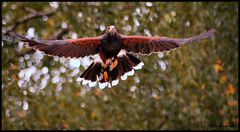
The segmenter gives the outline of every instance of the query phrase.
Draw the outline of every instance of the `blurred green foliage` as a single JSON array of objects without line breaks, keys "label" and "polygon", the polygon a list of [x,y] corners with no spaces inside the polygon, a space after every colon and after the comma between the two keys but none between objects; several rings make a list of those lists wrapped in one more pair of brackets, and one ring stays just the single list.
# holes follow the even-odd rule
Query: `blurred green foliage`
[{"label": "blurred green foliage", "polygon": [[[120,81],[119,85],[112,87],[118,96],[114,95],[110,89],[89,88],[76,81],[85,68],[81,64],[80,71],[75,69],[78,73],[71,77],[72,69],[68,67],[69,59],[64,62],[45,55],[38,63],[35,59],[35,54],[27,54],[22,57],[15,57],[29,49],[20,44],[2,40],[2,129],[211,129],[237,129],[238,121],[238,50],[238,3],[191,2],[187,3],[181,2],[135,2],[125,3],[104,2],[76,3],[68,2],[58,3],[2,2],[2,31],[31,12],[24,10],[26,6],[37,11],[48,11],[54,9],[58,10],[52,16],[36,18],[20,24],[15,31],[25,36],[30,28],[34,28],[35,37],[46,39],[52,37],[56,31],[67,26],[70,30],[63,38],[71,38],[75,33],[78,37],[95,36],[100,35],[105,26],[116,25],[121,34],[132,35],[145,35],[175,37],[187,37],[196,35],[207,29],[214,28],[218,31],[214,38],[186,45],[179,49],[162,54],[153,54],[149,56],[138,56],[145,64],[142,70],[136,71],[134,76],[128,77],[127,81]],[[30,67],[36,67],[35,71],[44,72],[47,76],[42,73],[39,78],[33,78],[37,74],[30,75],[30,80],[24,80],[21,72]],[[55,71],[61,78],[60,83],[53,80]],[[43,85],[43,78],[47,79],[47,85]]]}]

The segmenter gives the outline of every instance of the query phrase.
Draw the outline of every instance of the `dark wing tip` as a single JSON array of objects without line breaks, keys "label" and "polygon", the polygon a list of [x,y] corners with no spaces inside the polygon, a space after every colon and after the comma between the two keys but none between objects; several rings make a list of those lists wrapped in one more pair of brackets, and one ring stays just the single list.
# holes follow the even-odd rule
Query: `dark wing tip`
[{"label": "dark wing tip", "polygon": [[211,29],[207,31],[202,33],[198,36],[200,38],[198,39],[203,39],[210,38],[214,36],[216,32],[216,29]]},{"label": "dark wing tip", "polygon": [[210,29],[210,30],[203,32],[197,36],[192,37],[183,39],[176,39],[180,45],[187,44],[185,43],[199,42],[201,40],[209,38],[214,37],[215,33],[216,33],[216,29]]},{"label": "dark wing tip", "polygon": [[31,41],[31,40],[16,33],[12,31],[11,31],[6,34],[8,34],[14,38],[20,41],[27,42]]}]

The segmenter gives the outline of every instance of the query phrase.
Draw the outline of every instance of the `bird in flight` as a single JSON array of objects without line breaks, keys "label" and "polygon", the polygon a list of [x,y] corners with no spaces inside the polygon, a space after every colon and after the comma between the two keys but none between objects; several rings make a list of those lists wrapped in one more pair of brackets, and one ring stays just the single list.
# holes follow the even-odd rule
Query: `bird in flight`
[{"label": "bird in flight", "polygon": [[8,33],[13,37],[23,42],[28,42],[28,45],[34,49],[41,51],[48,55],[63,57],[78,58],[87,56],[91,56],[95,59],[92,63],[80,76],[83,85],[88,84],[90,87],[98,85],[100,88],[111,87],[118,84],[120,79],[122,80],[126,80],[128,76],[134,75],[134,70],[142,69],[141,68],[145,64],[131,54],[130,53],[145,55],[149,55],[155,53],[167,51],[175,49],[185,44],[194,42],[214,36],[215,31],[214,29],[201,33],[200,35],[186,38],[178,38],[158,37],[136,36],[129,36],[118,33],[118,32],[115,26],[108,26],[103,35],[95,37],[90,37],[74,39],[58,40],[35,40],[29,39],[14,32]]}]

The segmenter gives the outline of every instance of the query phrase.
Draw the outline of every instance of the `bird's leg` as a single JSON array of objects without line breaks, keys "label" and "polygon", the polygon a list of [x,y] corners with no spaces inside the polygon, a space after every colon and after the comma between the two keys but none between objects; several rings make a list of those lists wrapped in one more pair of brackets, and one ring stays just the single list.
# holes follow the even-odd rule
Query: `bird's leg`
[{"label": "bird's leg", "polygon": [[112,81],[111,78],[109,84],[110,82],[110,88],[113,94],[117,96],[118,96],[114,91],[112,87]]},{"label": "bird's leg", "polygon": [[103,66],[104,70],[103,75],[105,81],[109,80],[108,79],[108,75],[107,70],[108,65],[112,62],[111,59],[107,59],[104,64]]},{"label": "bird's leg", "polygon": [[108,76],[107,71],[104,71],[103,76],[105,81],[109,80],[108,79]]},{"label": "bird's leg", "polygon": [[113,88],[110,88],[113,94],[117,96],[119,96],[114,92]]},{"label": "bird's leg", "polygon": [[111,71],[117,66],[118,62],[118,60],[116,58],[114,61],[110,66],[109,71]]}]

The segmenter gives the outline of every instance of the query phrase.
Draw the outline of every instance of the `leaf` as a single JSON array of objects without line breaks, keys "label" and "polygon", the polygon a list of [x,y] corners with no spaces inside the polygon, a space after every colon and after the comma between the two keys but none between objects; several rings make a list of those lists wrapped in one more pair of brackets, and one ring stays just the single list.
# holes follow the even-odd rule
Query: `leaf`
[{"label": "leaf", "polygon": [[79,91],[74,94],[77,96],[81,96],[81,92]]},{"label": "leaf", "polygon": [[18,111],[17,113],[18,117],[23,118],[25,116],[25,112],[21,111]]},{"label": "leaf", "polygon": [[201,87],[200,87],[203,91],[205,88],[205,84],[201,84]]},{"label": "leaf", "polygon": [[66,123],[64,123],[62,127],[64,129],[70,128],[68,127],[70,126]]},{"label": "leaf", "polygon": [[91,114],[91,118],[94,119],[96,118],[96,112],[92,112]]},{"label": "leaf", "polygon": [[48,19],[47,23],[50,27],[54,26],[54,21],[52,19]]},{"label": "leaf", "polygon": [[161,99],[160,98],[160,97],[161,96],[157,95],[153,97],[157,100]]},{"label": "leaf", "polygon": [[18,80],[18,76],[17,78],[16,74],[12,74],[11,76],[13,80]]},{"label": "leaf", "polygon": [[224,120],[223,126],[227,126],[225,127],[229,126],[229,121],[227,119],[225,122]]},{"label": "leaf", "polygon": [[234,87],[230,82],[225,90],[225,94],[229,96],[235,93],[236,91]]},{"label": "leaf", "polygon": [[237,124],[238,124],[238,120],[240,119],[237,118],[233,118],[232,121]]},{"label": "leaf", "polygon": [[238,105],[238,102],[235,100],[230,100],[227,102],[228,106],[229,106],[233,107]]},{"label": "leaf", "polygon": [[227,75],[222,75],[219,80],[220,80],[220,83],[222,83],[226,82],[227,77],[225,76]]},{"label": "leaf", "polygon": [[224,115],[225,111],[225,109],[223,107],[222,109],[220,109],[219,113],[221,114],[219,115]]},{"label": "leaf", "polygon": [[48,120],[44,119],[43,118],[43,122],[42,120],[44,126],[49,126]]},{"label": "leaf", "polygon": [[96,89],[95,91],[95,95],[99,96],[101,93],[101,89]]},{"label": "leaf", "polygon": [[215,72],[217,73],[223,70],[223,67],[219,64],[214,64],[213,69],[214,67]]},{"label": "leaf", "polygon": [[9,70],[18,70],[19,68],[17,65],[11,64]]}]

